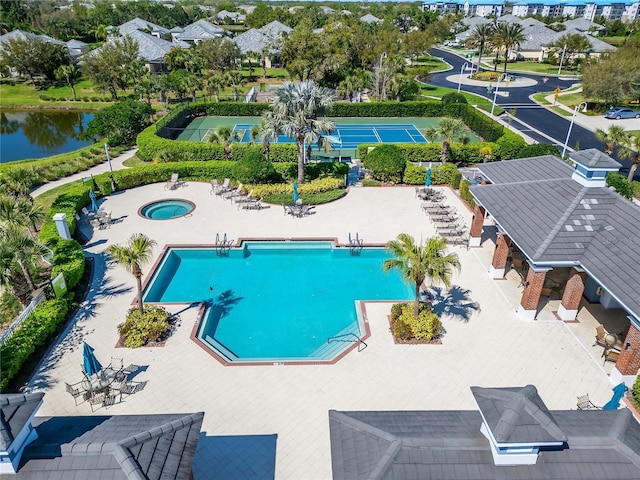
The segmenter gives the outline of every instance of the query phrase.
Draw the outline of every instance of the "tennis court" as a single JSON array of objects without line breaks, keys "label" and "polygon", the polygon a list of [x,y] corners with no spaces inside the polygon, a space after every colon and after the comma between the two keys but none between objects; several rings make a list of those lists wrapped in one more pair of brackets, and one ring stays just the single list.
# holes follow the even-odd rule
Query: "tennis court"
[{"label": "tennis court", "polygon": [[[351,148],[357,148],[358,145],[369,143],[429,143],[414,124],[410,124],[383,124],[379,125],[375,124],[356,124],[348,125],[342,124],[337,124],[335,130],[327,135],[334,147]],[[254,124],[236,124],[234,128],[234,134],[241,134],[240,143],[247,143],[251,141],[251,129]],[[281,135],[275,143],[293,143],[294,139]]]}]

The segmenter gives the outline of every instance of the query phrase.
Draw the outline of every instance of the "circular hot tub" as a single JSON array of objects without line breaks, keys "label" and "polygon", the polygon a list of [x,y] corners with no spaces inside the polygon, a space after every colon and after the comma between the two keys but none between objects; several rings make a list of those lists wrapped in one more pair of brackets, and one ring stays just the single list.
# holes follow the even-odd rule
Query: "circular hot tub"
[{"label": "circular hot tub", "polygon": [[142,217],[154,220],[167,220],[182,217],[192,213],[195,208],[195,203],[182,199],[168,199],[151,202],[141,207],[138,213]]}]

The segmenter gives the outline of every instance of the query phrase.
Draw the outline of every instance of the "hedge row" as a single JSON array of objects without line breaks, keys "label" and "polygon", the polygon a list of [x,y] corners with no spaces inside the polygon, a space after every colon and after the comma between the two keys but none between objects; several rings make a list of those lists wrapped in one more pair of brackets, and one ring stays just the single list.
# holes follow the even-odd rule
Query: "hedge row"
[{"label": "hedge row", "polygon": [[[156,126],[152,125],[141,132],[137,138],[138,151],[137,155],[144,161],[150,161],[154,160],[175,162],[182,161],[205,161],[214,160],[221,161],[225,160],[223,144],[189,141],[177,141],[161,137],[156,134]],[[269,157],[272,162],[289,162],[297,160],[297,153],[296,144],[271,144]],[[232,160],[238,160],[244,156],[247,151],[262,151],[262,145],[237,143],[232,145]]]}]

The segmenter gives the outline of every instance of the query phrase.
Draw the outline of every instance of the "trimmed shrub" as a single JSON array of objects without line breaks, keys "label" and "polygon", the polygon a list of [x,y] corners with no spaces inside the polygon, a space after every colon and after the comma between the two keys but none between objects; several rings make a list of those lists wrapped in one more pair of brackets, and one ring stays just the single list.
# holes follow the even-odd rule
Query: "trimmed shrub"
[{"label": "trimmed shrub", "polygon": [[483,149],[490,148],[492,152],[498,149],[494,143],[486,142],[474,142],[466,144],[458,143],[453,143],[449,152],[451,161],[459,164],[482,163],[485,159]]},{"label": "trimmed shrub", "polygon": [[450,163],[445,164],[436,166],[432,170],[432,183],[436,185],[440,185],[445,184],[451,185],[454,189],[458,189],[461,181],[462,175],[458,170],[455,165]]},{"label": "trimmed shrub", "polygon": [[553,155],[560,158],[560,153],[557,147],[553,145],[541,143],[537,144],[529,145],[524,146],[518,153],[517,158],[527,158],[540,156],[547,155]]},{"label": "trimmed shrub", "polygon": [[411,329],[414,339],[421,341],[430,341],[438,337],[442,329],[442,324],[437,315],[430,310],[425,309],[419,313],[418,317],[415,317],[412,309],[406,309],[403,313],[401,317],[405,323],[407,323]]},{"label": "trimmed shrub", "polygon": [[426,180],[426,173],[427,167],[418,165],[411,163],[407,163],[403,177],[404,184],[411,185],[424,185]]},{"label": "trimmed shrub", "polygon": [[169,321],[170,315],[168,311],[161,306],[149,305],[145,305],[143,315],[141,315],[137,307],[131,308],[128,313],[125,322],[118,325],[118,331],[125,347],[130,348],[138,348],[150,342],[154,342],[159,341],[169,332],[171,327]]},{"label": "trimmed shrub", "polygon": [[[307,203],[307,195],[333,191],[344,188],[344,180],[339,178],[332,178],[326,177],[313,180],[310,182],[299,185],[298,189],[298,193],[305,203]],[[264,185],[249,185],[246,187],[254,190],[254,195],[259,198],[267,199],[276,195],[284,195],[285,200],[282,202],[277,201],[273,203],[290,203],[292,195],[292,185],[287,183],[282,184]]]},{"label": "trimmed shrub", "polygon": [[634,193],[634,188],[632,184],[628,182],[627,177],[619,173],[615,172],[611,172],[607,175],[606,182],[607,186],[614,187],[615,191],[626,198],[631,199]]},{"label": "trimmed shrub", "polygon": [[632,389],[632,396],[636,407],[640,409],[640,377],[639,375],[636,379],[636,380]]},{"label": "trimmed shrub", "polygon": [[401,183],[406,164],[406,158],[403,151],[395,145],[390,144],[388,145],[381,145],[372,150],[363,161],[364,167],[372,171],[372,175],[374,179],[390,183]]},{"label": "trimmed shrub", "polygon": [[470,184],[468,180],[465,179],[460,182],[459,192],[461,197],[472,209],[475,208],[475,201],[469,190]]},{"label": "trimmed shrub", "polygon": [[504,135],[495,141],[497,148],[494,153],[496,157],[504,160],[518,158],[519,151],[526,146],[526,143],[522,137],[508,130],[505,130]]},{"label": "trimmed shrub", "polygon": [[0,381],[0,391],[4,392],[13,380],[30,360],[33,355],[38,353],[46,347],[61,325],[65,323],[68,310],[67,301],[63,299],[56,299],[43,302],[28,316],[14,333],[0,348],[0,356],[2,360],[2,377]]},{"label": "trimmed shrub", "polygon": [[441,98],[442,104],[457,103],[466,104],[468,103],[465,96],[463,94],[455,92],[454,92],[443,95]]},{"label": "trimmed shrub", "polygon": [[278,180],[278,175],[274,168],[272,163],[259,151],[249,151],[244,154],[243,158],[237,161],[233,167],[233,175],[236,180],[243,183],[267,183]]}]

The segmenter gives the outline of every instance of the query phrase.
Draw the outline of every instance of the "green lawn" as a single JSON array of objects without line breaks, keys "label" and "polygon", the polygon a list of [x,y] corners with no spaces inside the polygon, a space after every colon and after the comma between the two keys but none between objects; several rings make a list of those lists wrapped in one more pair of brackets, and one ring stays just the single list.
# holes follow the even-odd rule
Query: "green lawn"
[{"label": "green lawn", "polygon": [[[45,95],[54,98],[73,98],[72,89],[67,84],[55,84],[36,88],[29,82],[4,79],[0,81],[0,107],[4,109],[9,109],[15,107],[30,105],[43,106],[53,106],[74,107],[82,109],[98,109],[110,104],[112,102],[70,101],[44,101],[40,99],[40,95]],[[86,80],[82,80],[74,87],[76,88],[77,98],[81,99],[85,97],[89,99],[92,97],[109,98],[110,96],[94,89],[93,82]]]},{"label": "green lawn", "polygon": [[[441,99],[446,94],[458,91],[457,90],[443,87],[438,87],[430,85],[421,85],[421,96],[432,99]],[[464,96],[469,104],[476,105],[480,108],[486,111],[490,111],[492,106],[492,102],[483,97],[467,92],[461,91],[460,93]],[[501,107],[497,106],[494,110],[494,115],[499,115],[504,111]]]}]

